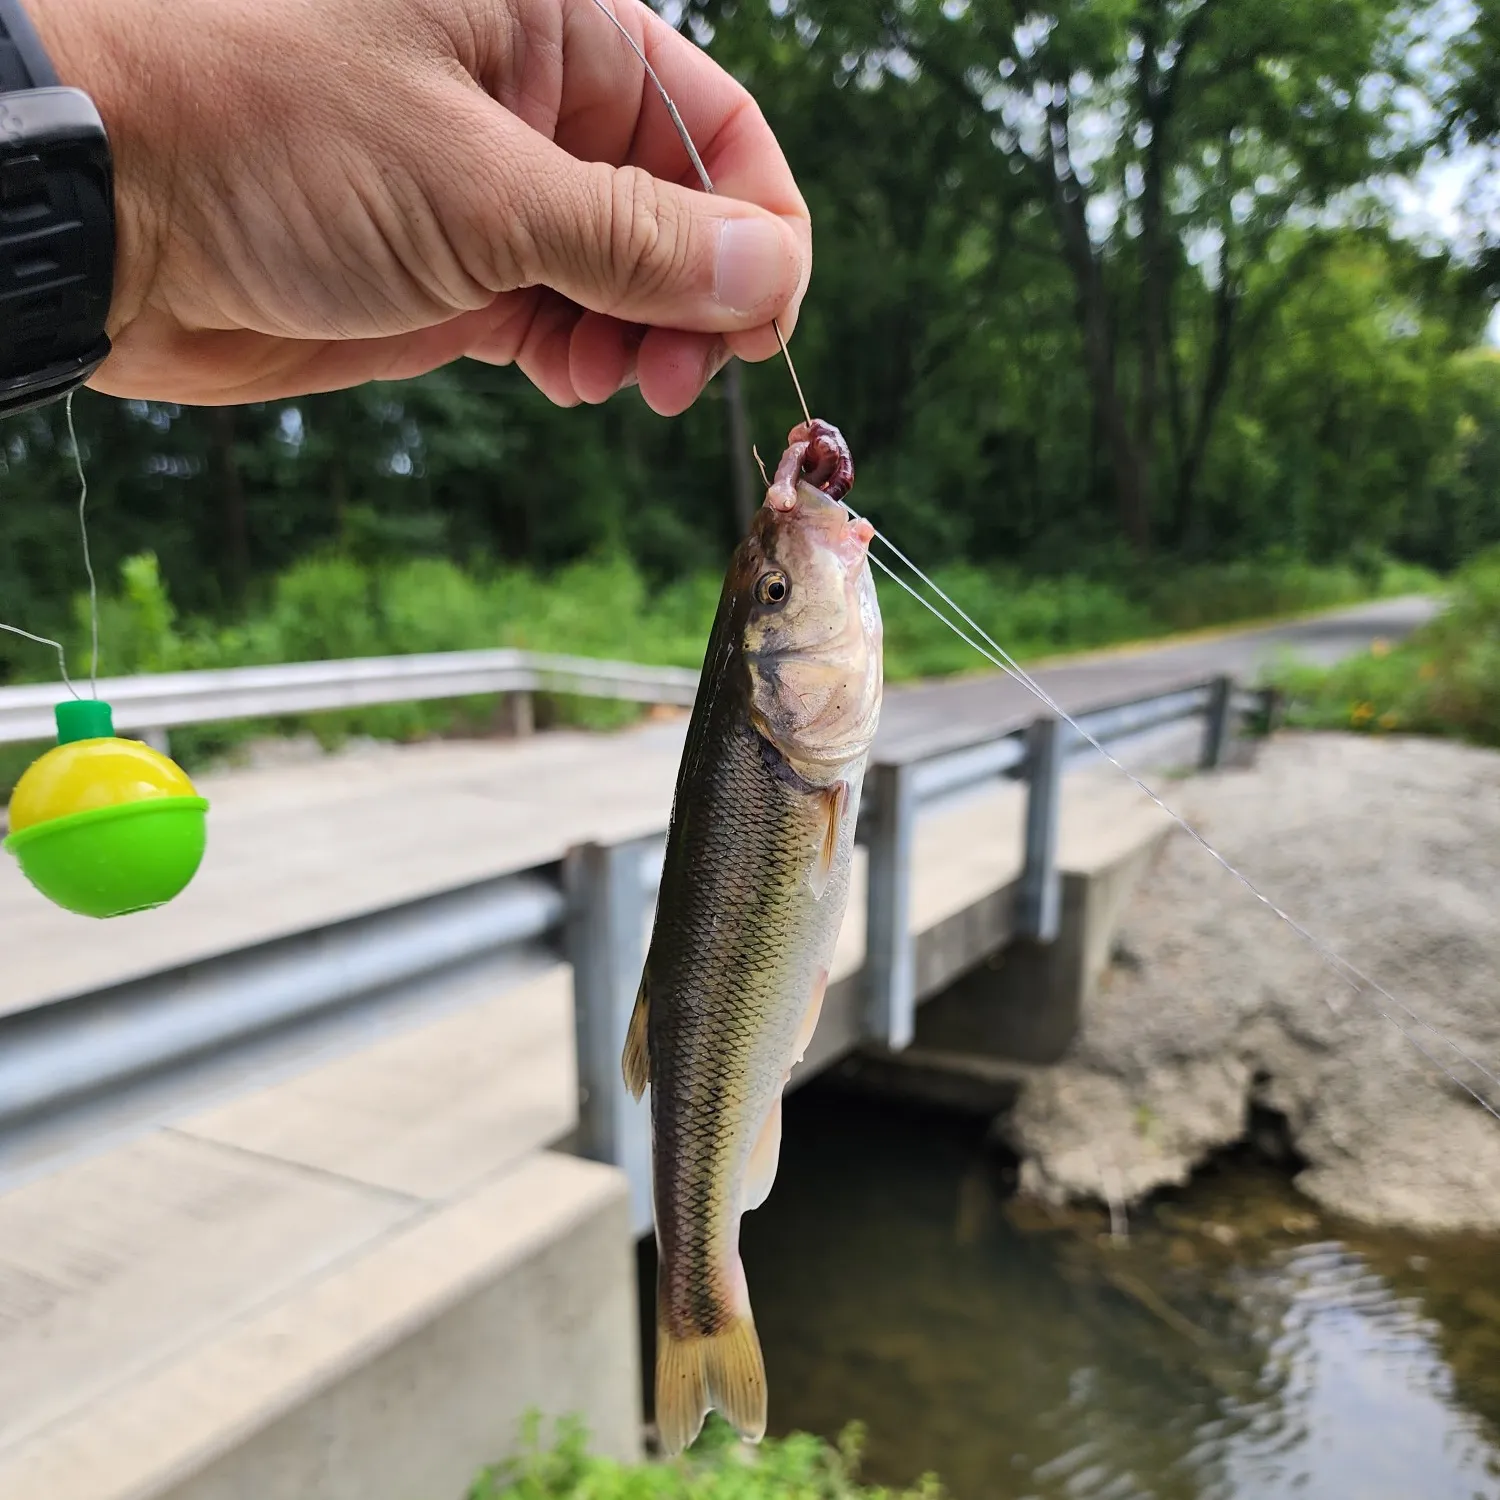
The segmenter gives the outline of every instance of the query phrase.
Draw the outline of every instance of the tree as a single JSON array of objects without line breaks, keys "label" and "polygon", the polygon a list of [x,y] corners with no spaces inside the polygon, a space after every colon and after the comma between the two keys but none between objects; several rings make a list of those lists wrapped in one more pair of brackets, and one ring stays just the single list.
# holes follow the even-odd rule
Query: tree
[{"label": "tree", "polygon": [[[986,152],[991,189],[1014,199],[1017,173],[1052,219],[1053,249],[1069,275],[1097,437],[1111,477],[1121,529],[1142,550],[1161,521],[1178,540],[1191,533],[1198,480],[1237,358],[1267,318],[1250,300],[1251,275],[1283,228],[1353,213],[1348,195],[1378,172],[1400,170],[1418,159],[1423,143],[1394,128],[1396,90],[1407,78],[1401,43],[1410,21],[1408,9],[1392,0],[1078,0],[1034,9],[1008,0],[912,0],[871,8],[859,0],[799,0],[795,9],[869,69],[898,73],[913,68],[939,84],[958,107],[958,125]],[[1316,255],[1310,240],[1306,259],[1285,264],[1279,285],[1262,287],[1261,300],[1273,303]]]}]

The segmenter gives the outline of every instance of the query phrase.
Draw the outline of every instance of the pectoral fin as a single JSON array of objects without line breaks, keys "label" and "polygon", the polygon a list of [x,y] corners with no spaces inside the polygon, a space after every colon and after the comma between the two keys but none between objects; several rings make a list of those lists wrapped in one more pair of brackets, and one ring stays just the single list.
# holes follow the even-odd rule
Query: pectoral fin
[{"label": "pectoral fin", "polygon": [[823,830],[823,837],[809,877],[809,884],[815,899],[820,901],[827,888],[838,847],[842,823],[849,806],[850,788],[848,783],[841,780],[822,790],[817,794],[823,803],[826,821]]},{"label": "pectoral fin", "polygon": [[622,1062],[623,1075],[628,1089],[637,1101],[641,1098],[649,1082],[649,1059],[647,1026],[649,1007],[647,974],[643,974],[628,1027]]}]

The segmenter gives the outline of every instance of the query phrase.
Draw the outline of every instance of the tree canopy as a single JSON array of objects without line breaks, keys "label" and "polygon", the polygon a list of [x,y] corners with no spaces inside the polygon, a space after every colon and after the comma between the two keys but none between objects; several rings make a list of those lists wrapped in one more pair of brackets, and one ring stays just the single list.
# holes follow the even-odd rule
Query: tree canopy
[{"label": "tree canopy", "polygon": [[[1480,234],[1474,251],[1405,231],[1388,187],[1445,153],[1473,153],[1500,139],[1500,5],[1483,0],[1472,28],[1443,29],[1450,6],[1377,0],[924,0],[678,0],[666,13],[750,87],[778,133],[813,209],[817,264],[793,351],[814,412],[841,426],[857,454],[857,502],[929,560],[1001,561],[1040,572],[1283,554],[1318,561],[1388,553],[1445,569],[1500,537],[1500,364],[1483,345],[1498,254]],[[514,372],[465,362],[410,382],[241,408],[200,410],[79,395],[75,408],[99,566],[151,549],[181,608],[230,619],[297,558],[331,548],[365,559],[431,553],[476,566],[511,560],[548,569],[591,555],[627,556],[651,579],[719,567],[741,521],[742,431],[769,457],[799,414],[788,377],[776,362],[720,378],[686,416],[663,421],[628,392],[597,409],[554,410]],[[0,618],[36,630],[62,627],[80,582],[73,471],[63,412],[47,408],[0,428]],[[0,669],[19,658],[0,638]]]}]

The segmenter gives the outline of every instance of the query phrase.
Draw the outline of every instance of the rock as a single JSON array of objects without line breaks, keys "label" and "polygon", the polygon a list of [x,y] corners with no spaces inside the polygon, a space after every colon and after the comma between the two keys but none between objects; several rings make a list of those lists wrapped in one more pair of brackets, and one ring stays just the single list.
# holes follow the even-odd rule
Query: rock
[{"label": "rock", "polygon": [[1430,739],[1286,734],[1266,745],[1254,768],[1183,782],[1168,799],[1283,910],[1379,985],[1356,987],[1182,833],[1171,839],[1125,915],[1118,952],[1128,953],[1090,1002],[1081,1036],[1068,1059],[1026,1085],[1002,1132],[1021,1157],[1020,1189],[1049,1201],[1132,1202],[1161,1187],[1181,1184],[1210,1153],[1245,1137],[1253,1104],[1286,1117],[1286,1139],[1304,1164],[1296,1185],[1320,1205],[1365,1222],[1427,1229],[1500,1228],[1500,1126],[1445,1071],[1500,1101],[1500,1089],[1460,1053],[1500,1073],[1500,753]]}]

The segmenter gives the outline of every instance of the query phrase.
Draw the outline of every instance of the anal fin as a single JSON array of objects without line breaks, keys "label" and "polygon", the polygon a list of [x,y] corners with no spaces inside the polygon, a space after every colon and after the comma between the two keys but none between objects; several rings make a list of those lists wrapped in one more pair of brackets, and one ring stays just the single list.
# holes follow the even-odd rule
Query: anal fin
[{"label": "anal fin", "polygon": [[[742,1211],[748,1212],[762,1205],[768,1197],[775,1180],[782,1137],[782,1095],[777,1095],[749,1158],[742,1195]],[[791,1061],[793,1067],[801,1062],[818,1025],[829,976],[825,969],[819,976],[800,1024]]]},{"label": "anal fin", "polygon": [[747,1168],[742,1198],[742,1211],[753,1211],[765,1202],[773,1186],[777,1170],[782,1137],[782,1098],[778,1095],[773,1104],[751,1154]]},{"label": "anal fin", "polygon": [[820,1018],[829,978],[829,971],[825,968],[820,974],[799,1029],[792,1060],[794,1066],[802,1061],[816,1031]]},{"label": "anal fin", "polygon": [[628,1028],[622,1060],[622,1070],[627,1088],[636,1100],[640,1100],[649,1081],[648,1019],[649,1013],[648,976],[643,973]]}]

